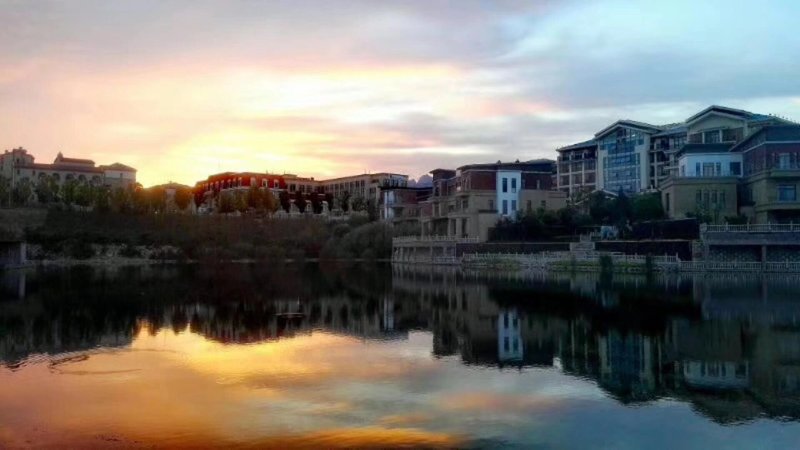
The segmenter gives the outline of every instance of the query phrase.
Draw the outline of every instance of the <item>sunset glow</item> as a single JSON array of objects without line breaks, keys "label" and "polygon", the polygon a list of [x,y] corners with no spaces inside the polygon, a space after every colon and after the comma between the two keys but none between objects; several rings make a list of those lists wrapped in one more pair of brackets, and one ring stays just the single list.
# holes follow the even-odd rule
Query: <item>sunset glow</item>
[{"label": "sunset glow", "polygon": [[[373,171],[405,172],[414,178],[432,169],[476,162],[555,157],[554,148],[584,139],[622,115],[658,123],[679,121],[706,105],[715,103],[800,118],[796,77],[799,59],[788,57],[800,44],[796,35],[770,32],[783,27],[791,30],[791,9],[800,14],[794,2],[776,2],[766,5],[677,2],[654,5],[647,13],[622,2],[377,2],[353,0],[338,2],[199,2],[190,9],[181,4],[157,1],[109,2],[95,0],[31,2],[0,0],[0,17],[5,25],[0,32],[0,103],[2,148],[26,147],[42,162],[50,162],[58,151],[106,163],[116,161],[139,168],[138,180],[146,186],[171,180],[191,184],[216,171],[272,171],[326,177]],[[694,42],[698,29],[706,35],[727,35],[726,40]],[[712,12],[718,21],[700,20],[704,13],[683,14],[687,7]],[[732,35],[724,31],[746,25],[749,33]],[[625,28],[647,37],[628,40]],[[748,21],[755,9],[764,22]],[[643,26],[647,23],[667,23],[671,26]]]}]

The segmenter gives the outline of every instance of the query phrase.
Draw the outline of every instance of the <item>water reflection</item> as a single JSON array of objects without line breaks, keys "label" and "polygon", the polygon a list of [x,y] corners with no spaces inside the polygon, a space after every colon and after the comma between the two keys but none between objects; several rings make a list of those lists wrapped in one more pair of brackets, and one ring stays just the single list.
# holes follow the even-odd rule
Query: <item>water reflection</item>
[{"label": "water reflection", "polygon": [[[585,275],[506,274],[490,276],[456,270],[421,270],[405,267],[260,267],[236,265],[210,268],[191,267],[44,270],[3,274],[0,317],[0,406],[0,423],[14,423],[15,427],[0,425],[0,442],[23,443],[54,397],[87,405],[73,424],[74,411],[49,409],[49,420],[85,439],[84,425],[112,429],[127,439],[177,439],[173,444],[193,445],[208,441],[283,446],[354,446],[411,444],[424,446],[542,444],[577,446],[584,442],[562,428],[567,424],[603,423],[602,412],[616,405],[689,405],[700,422],[742,425],[798,421],[800,413],[800,283],[784,277],[728,276],[668,278],[618,277],[611,280]],[[124,421],[109,419],[109,409],[122,402],[131,405]],[[799,429],[771,430],[773,439],[797,442]],[[35,444],[59,443],[64,434],[34,439]],[[72,443],[95,445],[105,434],[89,433],[91,440]],[[206,412],[176,401],[192,397]],[[64,375],[93,375],[84,381],[65,381]],[[688,441],[683,444],[698,447],[715,441]],[[158,407],[161,414],[152,415],[142,409]],[[622,421],[630,409],[614,412]],[[552,424],[546,432],[534,424]]]}]

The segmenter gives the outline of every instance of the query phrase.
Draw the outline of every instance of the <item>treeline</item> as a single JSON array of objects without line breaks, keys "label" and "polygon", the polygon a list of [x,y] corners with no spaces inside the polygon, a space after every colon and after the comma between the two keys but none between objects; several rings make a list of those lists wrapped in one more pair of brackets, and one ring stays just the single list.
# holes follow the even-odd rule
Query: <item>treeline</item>
[{"label": "treeline", "polygon": [[561,237],[573,236],[603,225],[616,226],[623,237],[630,233],[634,224],[665,218],[660,195],[656,193],[641,194],[630,197],[621,192],[616,196],[610,196],[602,192],[596,192],[589,195],[581,205],[571,205],[556,211],[541,209],[519,213],[515,219],[502,219],[490,232],[490,240],[499,241],[551,240]]},{"label": "treeline", "polygon": [[168,198],[166,190],[162,185],[146,189],[137,184],[126,187],[111,187],[95,183],[90,180],[70,179],[61,183],[49,176],[42,176],[34,182],[26,178],[18,181],[13,187],[7,178],[0,177],[0,207],[22,207],[35,205],[90,210],[101,212],[134,213],[161,213],[170,210],[186,210],[192,202],[192,191],[186,187],[176,188],[174,195]]}]

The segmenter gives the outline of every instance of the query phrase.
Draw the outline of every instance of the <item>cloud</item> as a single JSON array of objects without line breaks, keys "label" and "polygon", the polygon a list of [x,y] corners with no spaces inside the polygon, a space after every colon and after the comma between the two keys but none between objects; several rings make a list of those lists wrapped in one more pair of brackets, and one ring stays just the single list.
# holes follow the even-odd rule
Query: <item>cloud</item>
[{"label": "cloud", "polygon": [[28,2],[0,0],[0,41],[0,103],[2,147],[23,145],[45,162],[61,151],[106,162],[118,161],[138,167],[140,179],[147,185],[172,180],[192,183],[218,170],[282,170],[320,177],[372,170],[423,173],[433,168],[485,161],[554,157],[554,148],[583,139],[622,116],[659,123],[676,122],[713,102],[739,107],[758,106],[758,111],[800,118],[800,58],[795,57],[800,35],[774,31],[793,28],[800,5],[787,0],[760,4],[715,0],[699,4],[685,0],[644,5],[615,0],[547,2],[481,1],[376,2],[368,0],[269,2],[200,0],[192,3],[150,0],[112,2],[93,0]]}]

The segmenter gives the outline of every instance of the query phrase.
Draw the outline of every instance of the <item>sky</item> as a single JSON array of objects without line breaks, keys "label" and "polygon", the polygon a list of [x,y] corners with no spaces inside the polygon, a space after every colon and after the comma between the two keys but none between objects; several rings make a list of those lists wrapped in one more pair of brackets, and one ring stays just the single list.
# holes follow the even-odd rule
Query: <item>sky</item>
[{"label": "sky", "polygon": [[59,151],[69,156],[90,158],[101,164],[120,162],[138,168],[137,179],[145,186],[171,181],[191,184],[221,170],[290,173],[320,178],[381,171],[404,173],[416,178],[436,168],[483,162],[554,158],[558,147],[586,139],[616,119],[627,118],[658,124],[681,121],[712,103],[800,120],[800,33],[796,33],[800,4],[797,0],[751,2],[728,0],[642,2],[609,0],[559,1],[464,0],[391,1],[387,0],[190,0],[0,0],[0,150],[24,146],[41,162],[50,162]]}]

